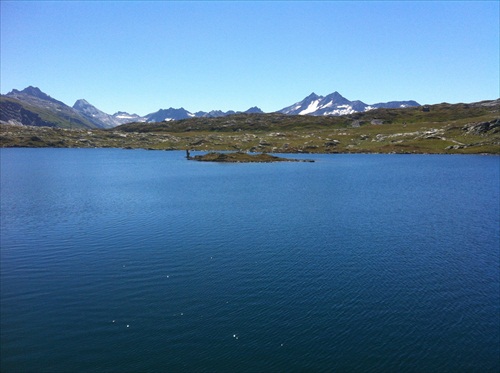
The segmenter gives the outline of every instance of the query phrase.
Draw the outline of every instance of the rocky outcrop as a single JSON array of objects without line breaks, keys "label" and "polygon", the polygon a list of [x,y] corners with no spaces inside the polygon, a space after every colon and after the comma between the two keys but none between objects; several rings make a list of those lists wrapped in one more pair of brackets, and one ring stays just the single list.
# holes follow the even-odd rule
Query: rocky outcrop
[{"label": "rocky outcrop", "polygon": [[0,123],[13,124],[19,125],[40,126],[46,126],[50,127],[55,125],[53,123],[42,120],[38,114],[33,112],[26,109],[20,104],[15,102],[4,100],[2,103],[0,113]]},{"label": "rocky outcrop", "polygon": [[500,118],[495,119],[489,122],[471,123],[467,124],[463,127],[463,130],[467,132],[467,134],[481,135],[484,134],[489,133],[491,130],[491,133],[495,133],[500,131]]}]

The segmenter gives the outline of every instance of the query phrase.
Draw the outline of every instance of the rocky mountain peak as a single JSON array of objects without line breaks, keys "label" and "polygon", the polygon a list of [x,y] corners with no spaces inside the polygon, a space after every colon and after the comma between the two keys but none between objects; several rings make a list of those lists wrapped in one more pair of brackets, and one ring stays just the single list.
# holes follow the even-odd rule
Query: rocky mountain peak
[{"label": "rocky mountain peak", "polygon": [[346,98],[342,96],[339,92],[336,91],[324,97],[327,98],[337,100],[346,100]]},{"label": "rocky mountain peak", "polygon": [[91,106],[85,99],[78,99],[73,106],[74,109],[82,109],[86,107]]},{"label": "rocky mountain peak", "polygon": [[323,98],[324,104],[325,106],[328,102],[331,105],[342,105],[351,104],[351,102],[336,91],[335,92],[328,95]]},{"label": "rocky mountain peak", "polygon": [[[20,92],[21,93],[29,95],[43,99],[51,99],[51,97],[40,90],[38,87],[28,86],[28,87],[24,89],[21,91]],[[17,90],[12,90],[18,92]]]},{"label": "rocky mountain peak", "polygon": [[317,99],[320,98],[322,97],[318,95],[314,92],[311,93],[311,94],[304,99],[304,101],[309,100],[310,100],[312,101]]},{"label": "rocky mountain peak", "polygon": [[259,108],[257,106],[253,106],[255,107],[252,107],[245,111],[245,113],[263,113],[263,111]]},{"label": "rocky mountain peak", "polygon": [[60,105],[65,105],[65,104],[59,101],[54,99],[45,93],[41,91],[38,87],[29,86],[27,87],[21,91],[14,89],[6,95],[8,96],[15,97],[25,97],[38,99],[51,102]]}]

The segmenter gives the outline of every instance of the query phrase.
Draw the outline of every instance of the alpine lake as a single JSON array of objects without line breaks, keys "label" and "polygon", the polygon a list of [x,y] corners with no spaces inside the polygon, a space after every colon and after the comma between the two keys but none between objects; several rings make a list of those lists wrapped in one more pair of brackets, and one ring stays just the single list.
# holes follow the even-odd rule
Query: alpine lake
[{"label": "alpine lake", "polygon": [[0,250],[0,372],[500,372],[500,156],[471,155],[320,154],[278,155],[315,162],[221,163],[187,161],[185,152],[109,149],[0,148],[1,227]]}]

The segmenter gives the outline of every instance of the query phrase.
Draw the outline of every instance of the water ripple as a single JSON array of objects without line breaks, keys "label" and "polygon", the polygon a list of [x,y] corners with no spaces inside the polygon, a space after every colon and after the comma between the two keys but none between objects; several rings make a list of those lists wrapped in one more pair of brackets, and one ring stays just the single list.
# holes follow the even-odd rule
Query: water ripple
[{"label": "water ripple", "polygon": [[377,372],[395,371],[490,372],[499,371],[500,319],[498,157],[322,156],[315,164],[218,165],[186,164],[181,153],[122,152],[109,150],[69,151],[63,159],[57,151],[48,149],[36,158],[31,150],[8,151],[9,157],[2,157],[1,192],[1,370],[12,372],[35,371],[179,372],[350,371]]}]

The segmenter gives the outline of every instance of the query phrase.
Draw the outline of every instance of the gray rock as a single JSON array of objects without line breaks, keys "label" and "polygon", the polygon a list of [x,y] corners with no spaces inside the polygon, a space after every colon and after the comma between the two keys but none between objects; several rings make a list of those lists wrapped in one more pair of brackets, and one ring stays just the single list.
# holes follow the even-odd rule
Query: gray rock
[{"label": "gray rock", "polygon": [[334,146],[338,146],[336,145],[340,144],[340,141],[336,140],[333,140],[325,142],[325,147]]},{"label": "gray rock", "polygon": [[466,124],[463,128],[463,130],[467,132],[469,134],[473,134],[480,135],[490,131],[495,130],[495,132],[497,132],[499,127],[500,127],[500,118],[499,120],[498,118],[494,120],[489,122],[472,123]]}]

